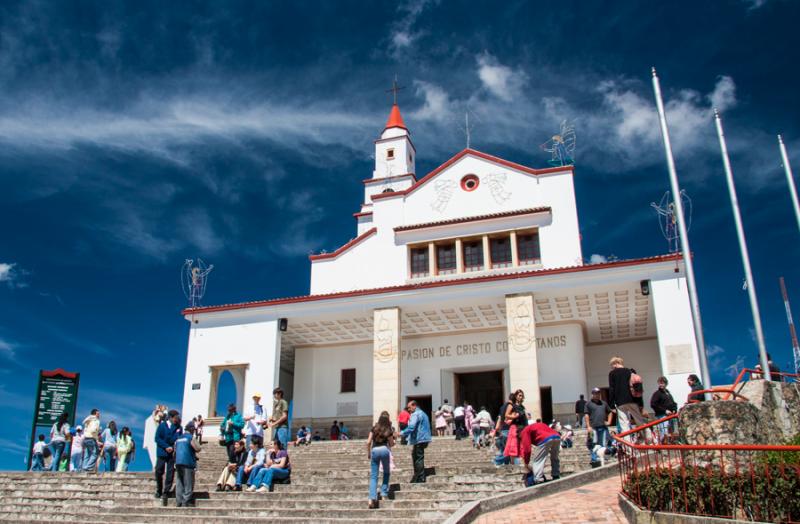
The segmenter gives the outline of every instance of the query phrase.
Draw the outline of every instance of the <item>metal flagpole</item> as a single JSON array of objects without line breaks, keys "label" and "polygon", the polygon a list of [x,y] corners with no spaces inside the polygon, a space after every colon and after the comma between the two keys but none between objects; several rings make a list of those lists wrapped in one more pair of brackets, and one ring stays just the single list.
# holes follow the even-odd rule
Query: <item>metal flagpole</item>
[{"label": "metal flagpole", "polygon": [[658,77],[654,66],[652,72],[652,81],[657,106],[662,137],[664,146],[676,216],[678,224],[682,254],[685,264],[687,287],[692,314],[693,323],[700,364],[702,382],[706,388],[711,388],[711,379],[708,366],[708,362],[697,293],[693,265],[681,198],[680,188],[677,176],[661,91]]},{"label": "metal flagpole", "polygon": [[739,206],[722,123],[719,111],[715,107],[714,114],[716,128],[720,144],[722,159],[730,198],[733,211],[740,251],[744,268],[747,287],[753,319],[762,370],[766,381],[771,379],[760,314],[747,246],[741,218],[741,214]]},{"label": "metal flagpole", "polygon": [[779,280],[783,299],[790,331],[793,350],[793,354],[795,373],[800,373],[800,344],[798,340],[793,320],[787,291],[785,285],[784,277],[781,276]]},{"label": "metal flagpole", "polygon": [[783,165],[789,186],[791,199],[798,224],[798,228],[800,229],[800,204],[798,204],[798,198],[794,180],[785,145],[781,135],[778,135],[778,140],[782,158]]}]

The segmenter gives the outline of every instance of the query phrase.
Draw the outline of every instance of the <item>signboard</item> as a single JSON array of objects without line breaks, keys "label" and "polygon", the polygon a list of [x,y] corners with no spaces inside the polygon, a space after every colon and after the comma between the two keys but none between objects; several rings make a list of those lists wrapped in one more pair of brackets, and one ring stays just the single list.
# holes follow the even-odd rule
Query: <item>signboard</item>
[{"label": "signboard", "polygon": [[[32,428],[30,448],[32,449],[36,426],[51,427],[63,413],[67,412],[69,425],[74,425],[77,402],[79,382],[79,373],[71,373],[59,368],[52,371],[40,370]],[[28,462],[30,465],[30,452]]]},{"label": "signboard", "polygon": [[38,405],[36,412],[36,426],[50,426],[57,421],[61,414],[65,412],[69,414],[69,423],[74,425],[74,417],[76,408],[78,383],[77,374],[70,376],[61,375],[47,376],[44,371],[40,376],[39,388]]}]

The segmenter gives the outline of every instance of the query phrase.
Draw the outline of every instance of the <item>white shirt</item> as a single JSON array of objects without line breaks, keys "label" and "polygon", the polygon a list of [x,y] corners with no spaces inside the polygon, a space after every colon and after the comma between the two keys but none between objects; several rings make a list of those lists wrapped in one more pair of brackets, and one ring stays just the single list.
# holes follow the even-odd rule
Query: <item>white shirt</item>
[{"label": "white shirt", "polygon": [[453,413],[455,417],[461,417],[465,416],[465,411],[463,407],[462,406],[458,406],[454,409]]},{"label": "white shirt", "polygon": [[[261,424],[266,418],[266,411],[263,405],[252,403],[245,414],[245,418],[252,417],[251,419],[246,422],[244,430],[245,430],[245,436],[255,435],[256,436],[263,437],[264,430]],[[258,413],[259,409],[256,408],[260,408],[260,413]]]},{"label": "white shirt", "polygon": [[33,449],[33,453],[36,454],[43,454],[44,448],[45,450],[46,445],[44,441],[38,441],[34,444]]}]

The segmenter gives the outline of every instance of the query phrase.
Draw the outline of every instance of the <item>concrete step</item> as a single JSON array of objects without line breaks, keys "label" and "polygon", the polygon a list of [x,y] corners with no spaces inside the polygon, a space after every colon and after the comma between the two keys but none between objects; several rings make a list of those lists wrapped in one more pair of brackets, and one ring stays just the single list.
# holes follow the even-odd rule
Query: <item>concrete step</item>
[{"label": "concrete step", "polygon": [[[184,524],[191,524],[211,522],[215,523],[220,522],[240,524],[262,524],[276,522],[275,518],[255,517],[249,516],[246,511],[239,511],[223,518],[207,519],[200,515],[193,514],[161,516],[148,514],[140,514],[112,515],[104,516],[103,524],[142,523],[167,523],[178,522]],[[63,513],[56,515],[51,515],[47,513],[33,513],[24,511],[0,512],[0,522],[76,522],[83,523],[97,521],[93,518],[89,518],[83,513]],[[280,522],[296,523],[337,524],[352,523],[353,519],[349,517],[335,518],[320,516],[311,519],[304,517],[281,516]],[[368,524],[386,524],[384,509],[371,512],[370,517],[360,516],[357,522]],[[441,522],[441,518],[428,519],[419,517],[415,518],[402,518],[394,517],[391,524],[416,524],[422,522]]]},{"label": "concrete step", "polygon": [[[365,509],[368,492],[369,464],[365,441],[315,443],[310,446],[290,450],[293,469],[292,484],[276,485],[273,493],[216,492],[214,484],[227,461],[225,449],[212,443],[201,451],[196,478],[196,508],[174,508],[174,497],[169,500],[170,506],[164,509],[154,497],[155,481],[151,472],[119,473],[40,473],[16,472],[0,473],[0,522],[92,522],[101,521],[105,524],[128,522],[180,523],[233,522],[270,522],[278,519],[288,522],[387,522],[440,522],[466,502],[520,489],[523,467],[505,466],[498,468],[493,465],[494,449],[474,449],[469,441],[456,441],[451,438],[436,438],[426,451],[426,467],[435,471],[426,484],[409,484],[412,473],[411,448],[398,446],[394,451],[396,468],[391,477],[394,500],[384,501],[378,512]],[[573,448],[561,452],[562,475],[588,468],[588,450]]]},{"label": "concrete step", "polygon": [[[223,520],[232,513],[230,508],[214,506],[187,508],[178,508],[171,505],[165,507],[155,506],[148,512],[142,508],[119,506],[112,508],[81,508],[86,511],[56,505],[32,504],[25,507],[28,514],[48,514],[54,517],[63,512],[70,515],[83,514],[95,521],[105,521],[104,516],[109,515],[116,520],[125,519],[124,515],[148,515],[147,522],[167,522],[179,516],[186,516],[213,520],[218,519]],[[253,518],[265,518],[282,519],[284,516],[311,519],[315,520],[320,517],[335,518],[348,518],[359,521],[362,517],[371,517],[373,512],[367,509],[365,504],[364,509],[351,508],[344,509],[340,508],[316,509],[240,507],[236,509]],[[379,513],[386,519],[444,519],[451,512],[432,509],[419,510],[409,509],[382,508]],[[0,513],[15,511],[16,506],[0,502]]]}]

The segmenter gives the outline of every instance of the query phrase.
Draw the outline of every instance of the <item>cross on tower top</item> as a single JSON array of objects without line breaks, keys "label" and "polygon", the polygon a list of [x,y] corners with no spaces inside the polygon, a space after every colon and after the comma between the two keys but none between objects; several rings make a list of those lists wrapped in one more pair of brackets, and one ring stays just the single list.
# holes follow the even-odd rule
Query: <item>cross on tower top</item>
[{"label": "cross on tower top", "polygon": [[400,89],[401,90],[406,88],[398,85],[397,76],[396,74],[391,89],[386,90],[387,93],[392,91],[393,95],[393,104],[396,105],[397,103],[397,93]]}]

